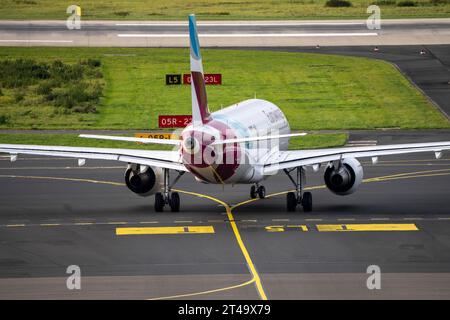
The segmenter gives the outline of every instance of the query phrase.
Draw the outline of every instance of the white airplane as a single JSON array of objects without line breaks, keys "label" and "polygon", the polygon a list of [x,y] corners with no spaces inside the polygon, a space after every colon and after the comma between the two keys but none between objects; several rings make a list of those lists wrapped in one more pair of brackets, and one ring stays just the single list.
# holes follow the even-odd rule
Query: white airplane
[{"label": "white airplane", "polygon": [[[86,159],[96,159],[120,161],[128,164],[125,173],[125,181],[128,188],[139,196],[155,195],[155,211],[163,211],[165,205],[169,205],[172,211],[177,212],[180,208],[179,194],[172,191],[172,187],[185,172],[190,172],[198,182],[221,184],[252,184],[250,192],[251,198],[265,198],[265,188],[260,183],[280,170],[284,171],[295,187],[296,191],[287,193],[287,211],[294,211],[299,204],[307,212],[312,210],[312,196],[310,192],[304,192],[305,170],[309,165],[316,173],[322,164],[326,164],[324,175],[325,184],[334,194],[345,195],[353,193],[363,180],[363,169],[357,158],[370,157],[375,164],[379,156],[423,152],[434,152],[437,159],[441,157],[443,150],[450,150],[450,141],[441,142],[404,144],[363,147],[347,147],[309,150],[288,150],[289,137],[305,135],[301,133],[291,134],[289,124],[283,112],[274,104],[264,100],[256,99],[246,100],[213,113],[209,112],[199,43],[194,15],[189,15],[189,22],[192,111],[192,123],[182,130],[180,139],[173,140],[96,135],[79,135],[86,138],[173,145],[174,151],[164,151],[54,146],[0,144],[0,152],[9,153],[13,162],[21,154],[77,158],[79,165],[83,165]],[[170,183],[169,170],[176,171],[179,175]],[[275,142],[273,146],[266,145]]]}]

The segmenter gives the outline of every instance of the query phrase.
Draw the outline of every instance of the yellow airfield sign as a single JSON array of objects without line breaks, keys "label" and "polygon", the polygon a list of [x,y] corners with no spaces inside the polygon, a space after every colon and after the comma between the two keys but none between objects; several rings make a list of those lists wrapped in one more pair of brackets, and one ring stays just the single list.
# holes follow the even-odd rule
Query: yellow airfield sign
[{"label": "yellow airfield sign", "polygon": [[144,138],[161,139],[179,139],[179,136],[175,134],[169,133],[135,133],[135,137],[140,138]]}]

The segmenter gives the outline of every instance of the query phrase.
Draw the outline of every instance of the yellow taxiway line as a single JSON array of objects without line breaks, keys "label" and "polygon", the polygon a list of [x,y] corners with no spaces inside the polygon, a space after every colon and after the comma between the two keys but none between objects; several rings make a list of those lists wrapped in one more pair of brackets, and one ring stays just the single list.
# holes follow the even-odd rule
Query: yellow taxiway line
[{"label": "yellow taxiway line", "polygon": [[228,219],[232,228],[235,238],[244,257],[252,275],[252,279],[255,284],[257,291],[259,295],[262,300],[267,300],[267,296],[264,289],[262,285],[261,279],[256,269],[249,253],[243,241],[236,223],[234,217],[232,213],[232,208],[228,204],[221,200],[210,196],[187,191],[179,190],[173,190],[178,192],[191,195],[198,196],[209,199],[218,203],[222,205],[226,210]]}]

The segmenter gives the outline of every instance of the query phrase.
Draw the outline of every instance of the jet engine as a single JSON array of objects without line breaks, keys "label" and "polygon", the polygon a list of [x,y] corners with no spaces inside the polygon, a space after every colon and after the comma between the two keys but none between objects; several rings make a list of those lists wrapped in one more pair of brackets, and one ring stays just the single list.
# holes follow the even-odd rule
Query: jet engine
[{"label": "jet engine", "polygon": [[325,183],[329,190],[338,195],[347,195],[355,192],[357,187],[361,184],[363,177],[363,169],[359,161],[354,158],[348,158],[343,160],[342,160],[341,164],[333,162],[331,165],[329,165],[325,171],[324,177]]},{"label": "jet engine", "polygon": [[163,186],[164,176],[163,172],[161,168],[157,168],[145,166],[134,165],[126,169],[125,175],[125,183],[129,190],[136,194],[140,196],[149,196],[156,193],[160,191]]}]

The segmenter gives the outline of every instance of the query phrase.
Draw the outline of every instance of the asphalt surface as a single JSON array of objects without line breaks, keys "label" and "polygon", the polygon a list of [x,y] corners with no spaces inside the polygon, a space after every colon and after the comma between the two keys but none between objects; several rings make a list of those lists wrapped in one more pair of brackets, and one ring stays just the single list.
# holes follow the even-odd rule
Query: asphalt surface
[{"label": "asphalt surface", "polygon": [[[143,198],[134,195],[122,185],[124,167],[113,162],[90,161],[86,167],[78,168],[74,160],[31,157],[10,163],[8,158],[0,158],[0,299],[93,298],[125,298],[144,299],[175,296],[190,299],[257,299],[261,297],[223,205],[199,195],[208,195],[234,206],[248,199],[249,186],[222,186],[197,184],[188,174],[176,185],[178,189],[197,193],[197,195],[181,194],[183,211],[156,213],[153,209],[153,197]],[[364,183],[353,196],[339,197],[320,187],[314,190],[314,211],[307,214],[299,211],[291,213],[285,212],[285,194],[240,205],[232,210],[241,239],[261,280],[261,286],[269,299],[376,298],[450,298],[450,219],[448,189],[450,170],[450,156],[436,161],[431,154],[406,157],[384,157],[377,166],[364,161],[366,178],[391,176]],[[115,235],[116,227],[168,227],[213,226],[214,234]],[[412,224],[419,229],[415,231],[377,231],[319,232],[319,225],[346,224]],[[82,290],[66,289],[66,268],[70,265],[79,265],[82,273]],[[382,272],[382,290],[367,290],[368,265],[378,265]],[[264,183],[269,194],[291,189],[288,178],[278,174]],[[322,173],[308,172],[308,187],[323,186]],[[397,142],[406,142],[418,138],[405,136]],[[447,132],[438,138],[450,139]],[[304,225],[309,231],[301,231]]]},{"label": "asphalt surface", "polygon": [[[216,46],[302,46],[321,45],[334,46],[357,45],[411,45],[434,44],[450,44],[450,19],[427,19],[393,20],[382,19],[380,29],[369,29],[365,20],[337,21],[270,21],[266,22],[256,21],[226,21],[199,23],[199,35],[203,47]],[[187,22],[173,22],[91,21],[82,21],[80,30],[69,30],[65,21],[0,21],[0,45],[7,46],[72,46],[165,47],[184,47],[188,46]]]}]

